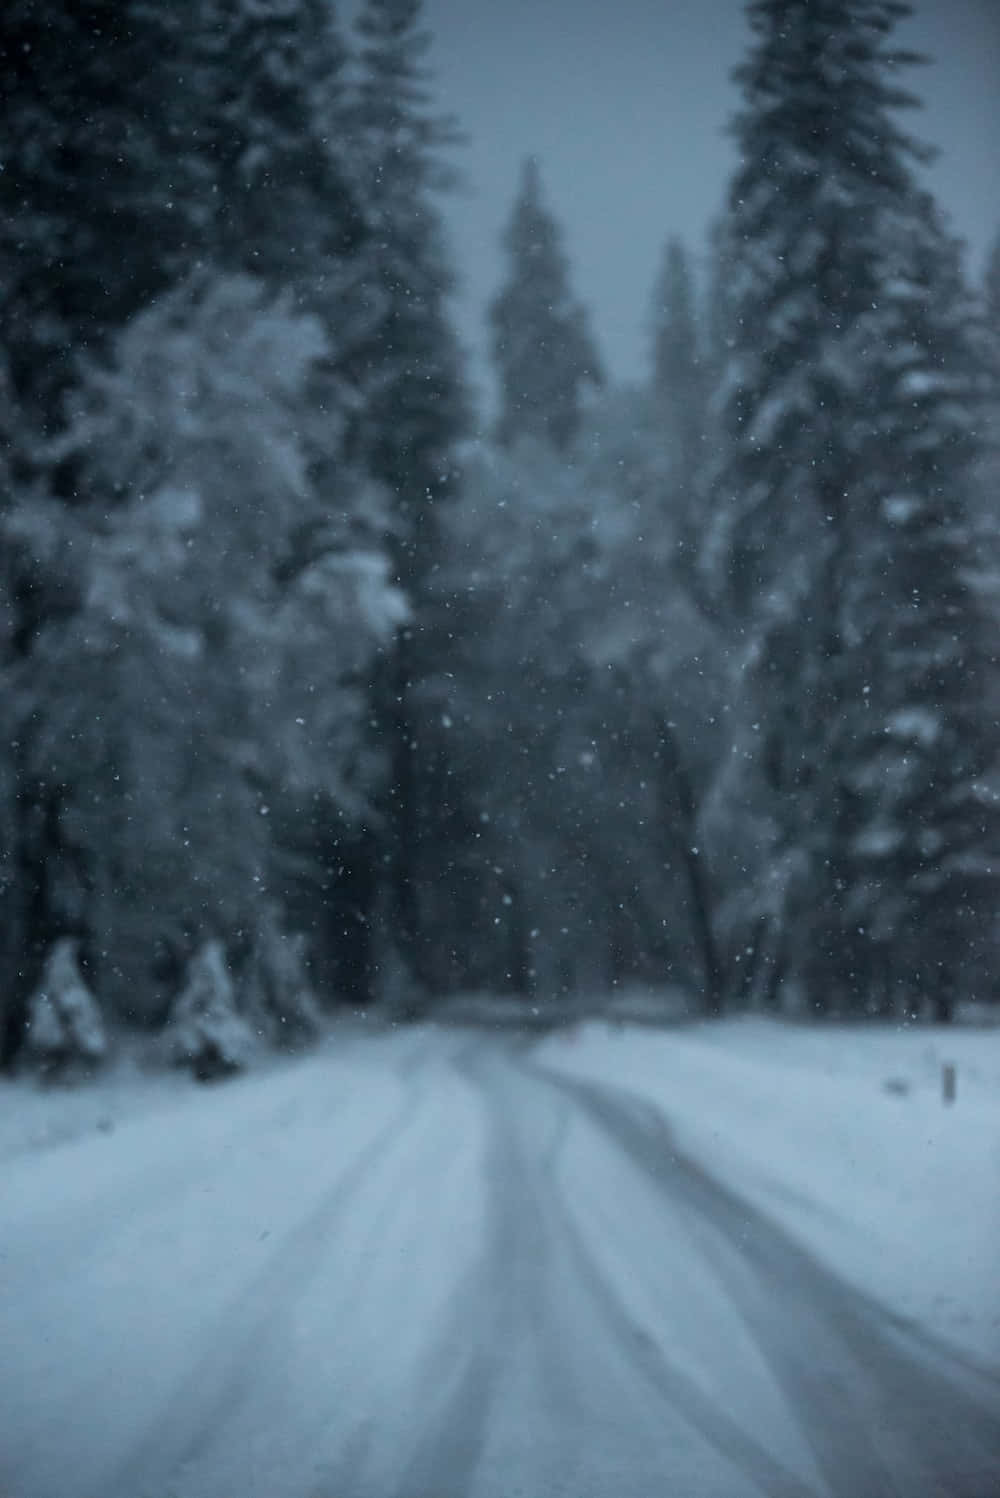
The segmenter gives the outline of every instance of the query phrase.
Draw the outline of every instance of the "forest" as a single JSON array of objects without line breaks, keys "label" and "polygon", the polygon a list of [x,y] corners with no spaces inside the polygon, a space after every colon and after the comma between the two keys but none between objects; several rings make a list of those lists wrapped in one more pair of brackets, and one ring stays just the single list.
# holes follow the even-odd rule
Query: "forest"
[{"label": "forest", "polygon": [[665,200],[662,273],[648,292],[649,377],[626,387],[607,380],[541,160],[526,160],[504,238],[505,272],[488,312],[497,411],[477,411],[451,303],[455,277],[440,203],[461,173],[461,123],[440,109],[421,0],[365,0],[349,24],[327,0],[5,0],[0,26],[5,95],[0,160],[0,1058],[60,1075],[101,1061],[121,1032],[160,1033],[172,1056],[207,1077],[259,1047],[300,1045],[345,1007],[419,1018],[452,994],[506,994],[549,1016],[632,985],[681,990],[706,1016],[753,1008],[803,1016],[951,1018],[959,1003],[997,1001],[1000,846],[1000,238],[979,280],[921,176],[928,149],[905,129],[912,58],[896,49],[897,0],[751,0],[730,183],[706,246],[686,242]]}]

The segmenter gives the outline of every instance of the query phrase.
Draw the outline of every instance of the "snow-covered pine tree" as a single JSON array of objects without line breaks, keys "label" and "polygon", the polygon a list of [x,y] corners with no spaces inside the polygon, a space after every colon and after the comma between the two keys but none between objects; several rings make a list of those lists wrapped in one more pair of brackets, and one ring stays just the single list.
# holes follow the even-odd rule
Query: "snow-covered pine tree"
[{"label": "snow-covered pine tree", "polygon": [[190,1069],[197,1080],[204,1082],[214,1081],[245,1070],[258,1046],[251,1024],[240,1011],[224,944],[216,939],[209,939],[193,954],[187,966],[184,983],[171,1008],[163,1038],[167,1056],[174,1066]]},{"label": "snow-covered pine tree", "polygon": [[77,939],[62,936],[55,943],[46,959],[39,984],[30,1001],[24,1059],[50,1081],[69,1081],[84,1077],[107,1058],[108,1040],[98,1003],[80,973]]},{"label": "snow-covered pine tree", "polygon": [[558,224],[545,204],[538,161],[531,156],[523,163],[520,184],[503,241],[508,265],[506,280],[490,307],[493,358],[499,382],[500,412],[496,436],[506,446],[527,435],[565,451],[579,429],[584,391],[604,383],[598,354],[588,329],[585,310],[572,294],[569,265]]},{"label": "snow-covered pine tree", "polygon": [[997,355],[997,362],[1000,366],[1000,231],[993,239],[987,259],[983,278],[984,306],[988,331],[998,346]]},{"label": "snow-covered pine tree", "polygon": [[985,530],[989,533],[994,550],[1000,543],[1000,518],[997,501],[1000,490],[1000,233],[998,233],[988,254],[983,276],[981,302],[983,358],[986,390],[984,432],[985,453],[980,485],[980,508]]},{"label": "snow-covered pine tree", "polygon": [[600,989],[613,981],[662,981],[670,969],[699,985],[705,975],[704,926],[694,908],[693,870],[700,895],[708,869],[694,865],[699,803],[719,752],[710,635],[682,589],[670,585],[673,533],[663,522],[665,475],[659,434],[650,428],[645,393],[618,391],[595,401],[571,464],[550,444],[524,442],[511,451],[487,449],[466,467],[461,502],[448,511],[442,564],[433,581],[448,608],[440,614],[436,673],[427,685],[425,752],[437,769],[436,791],[446,831],[429,863],[431,900],[438,915],[437,984],[505,988],[552,997],[565,989]]},{"label": "snow-covered pine tree", "polygon": [[433,511],[450,489],[454,445],[467,423],[460,352],[449,317],[448,298],[453,286],[441,218],[433,195],[452,181],[441,154],[460,140],[454,122],[434,112],[425,57],[431,39],[422,26],[422,0],[364,0],[356,22],[359,52],[346,110],[354,183],[366,236],[355,269],[365,309],[365,326],[351,350],[349,368],[359,395],[347,437],[349,454],[387,488],[394,513],[393,541],[400,581],[415,586],[433,554]]},{"label": "snow-covered pine tree", "polygon": [[361,229],[348,180],[340,87],[344,48],[327,0],[177,0],[168,7],[151,0],[57,0],[43,7],[34,0],[10,0],[0,20],[0,56],[4,62],[5,103],[0,182],[0,339],[10,355],[15,394],[41,404],[45,419],[59,421],[61,395],[72,378],[77,355],[99,356],[108,337],[163,287],[207,266],[248,272],[281,289],[293,284],[307,307],[340,333],[356,320],[346,314],[339,262],[355,248]]},{"label": "snow-covered pine tree", "polygon": [[322,1023],[321,1009],[310,977],[305,938],[300,932],[291,932],[286,927],[284,913],[277,904],[267,903],[258,917],[241,975],[242,1011],[251,1027],[273,1047],[293,1050],[314,1040]]},{"label": "snow-covered pine tree", "polygon": [[[82,353],[97,355],[145,299],[164,288],[191,234],[182,167],[160,109],[170,80],[169,7],[149,8],[141,0],[11,1],[0,9],[0,67],[3,73],[4,106],[0,137],[0,363],[3,373],[0,433],[6,467],[0,513],[28,493],[34,501],[51,491],[72,502],[75,476],[52,461],[48,440],[64,421],[64,400]],[[62,928],[45,905],[46,870],[59,866],[58,818],[28,770],[25,736],[12,734],[6,767],[10,785],[5,841],[13,877],[0,884],[0,990],[0,1061],[11,1059],[24,1026],[26,1006],[47,949]],[[53,571],[36,548],[12,546],[7,538],[2,554],[5,627],[0,645],[0,672],[9,695],[12,675],[31,672],[30,656],[43,624],[73,607],[74,592],[58,565]]]},{"label": "snow-covered pine tree", "polygon": [[185,35],[177,39],[184,72],[168,102],[173,127],[198,186],[197,209],[202,219],[205,251],[213,263],[262,278],[280,290],[293,285],[307,310],[322,314],[322,292],[337,285],[336,263],[356,248],[361,229],[349,178],[342,121],[345,50],[330,0],[184,0],[190,11]]},{"label": "snow-covered pine tree", "polygon": [[361,876],[352,902],[374,932],[374,987],[381,992],[400,985],[377,976],[409,970],[400,983],[407,991],[428,976],[422,962],[422,851],[440,836],[438,813],[431,800],[421,747],[420,684],[428,668],[425,656],[426,578],[436,562],[438,510],[452,493],[456,443],[467,424],[460,351],[450,320],[448,297],[454,284],[435,195],[453,180],[442,154],[460,140],[453,121],[435,112],[425,58],[431,40],[422,23],[422,0],[363,0],[356,22],[358,49],[346,117],[365,240],[355,266],[364,326],[353,342],[346,366],[358,394],[345,440],[347,454],[383,485],[389,500],[389,546],[396,581],[405,588],[413,608],[409,626],[399,634],[375,689],[373,738],[391,759],[374,880]]},{"label": "snow-covered pine tree", "polygon": [[723,213],[709,227],[706,250],[705,323],[705,353],[707,369],[707,384],[712,397],[727,367],[732,347],[736,314],[734,307],[735,300],[731,265],[729,259],[731,251],[727,236],[727,217]]},{"label": "snow-covered pine tree", "polygon": [[[5,549],[5,592],[14,602],[0,660],[6,685],[53,681],[42,719],[56,723],[82,710],[83,684],[107,640],[76,657],[88,624],[86,579],[93,505],[100,493],[108,550],[123,560],[182,462],[204,457],[202,426],[183,405],[198,370],[212,369],[202,410],[214,407],[223,444],[244,400],[247,424],[222,485],[207,463],[208,488],[233,498],[233,509],[209,514],[205,556],[253,541],[255,559],[243,575],[233,570],[214,590],[223,615],[244,581],[263,581],[255,561],[276,563],[265,645],[253,657],[260,673],[286,654],[284,630],[296,641],[295,666],[280,679],[286,712],[265,756],[272,766],[286,754],[304,771],[282,781],[305,799],[307,825],[343,825],[346,801],[356,808],[378,772],[378,754],[353,745],[355,713],[364,711],[362,688],[354,683],[346,716],[341,682],[294,709],[318,660],[338,675],[342,649],[367,657],[368,615],[393,600],[374,627],[382,643],[406,612],[386,576],[384,504],[343,455],[343,410],[353,395],[344,352],[356,338],[362,311],[349,265],[361,231],[342,161],[347,148],[339,76],[343,52],[327,0],[192,0],[42,5],[13,0],[0,21],[0,42],[7,60],[0,236],[0,355],[11,368],[11,400],[0,407],[0,441],[15,437],[15,477],[35,476],[38,487],[17,496],[16,537]],[[46,907],[53,869],[69,868],[59,809],[40,802],[26,735],[2,768],[12,785],[9,847],[19,875],[0,889],[0,984],[23,969],[27,986],[58,924]],[[69,412],[120,394],[100,360],[123,327],[137,389],[109,422],[90,409],[68,437],[47,441]],[[133,856],[127,828],[114,824],[111,799],[93,800],[83,840],[101,863]],[[237,363],[253,347],[256,358],[287,313],[279,368],[230,368],[213,338],[232,339]],[[85,509],[79,568],[63,568],[64,541],[74,525],[45,504],[45,490]],[[145,638],[138,633],[101,682],[113,701],[119,683],[128,701]],[[294,442],[275,392],[300,353],[308,363],[308,378],[294,393]],[[265,495],[259,505],[237,501],[245,453],[256,452]],[[225,862],[233,843],[209,814],[202,847]],[[160,407],[141,475],[130,437],[147,426],[150,405]],[[169,691],[128,716],[127,740],[170,701]],[[80,764],[51,796],[69,803],[91,767]],[[310,745],[338,744],[315,779],[325,749],[307,750],[294,714],[310,721]],[[171,296],[171,282],[195,268],[198,287]],[[120,727],[106,719],[88,727],[88,742]],[[143,338],[162,336],[166,353],[159,366]],[[208,721],[222,698],[210,690],[200,708]],[[167,821],[179,809],[168,793],[157,804]],[[180,669],[170,651],[158,658],[168,678]],[[277,318],[264,310],[269,285],[282,309]],[[149,954],[132,950],[122,958],[125,973]],[[156,296],[165,311],[159,319],[140,310]],[[66,398],[83,370],[83,402]],[[201,294],[199,333],[187,318]],[[252,270],[251,283],[215,271]],[[107,836],[90,841],[104,809]],[[344,608],[366,624],[342,628]],[[76,659],[77,677],[54,665]],[[16,1014],[3,1035],[24,1029]],[[119,910],[131,926],[128,896]],[[255,398],[267,387],[262,414]]]},{"label": "snow-covered pine tree", "polygon": [[986,930],[983,897],[997,829],[978,788],[996,739],[984,716],[985,622],[965,579],[969,550],[964,511],[975,447],[977,385],[968,307],[956,249],[914,168],[927,154],[895,123],[895,110],[915,102],[894,80],[899,67],[916,59],[892,47],[892,30],[910,6],[891,0],[754,0],[747,6],[754,44],[738,75],[746,102],[734,125],[742,161],[731,184],[723,250],[734,275],[735,313],[724,403],[727,447],[716,481],[717,523],[707,563],[750,648],[741,663],[752,679],[760,758],[781,832],[777,855],[804,870],[791,889],[785,931],[796,933],[790,968],[816,1009],[929,998],[946,1015]]},{"label": "snow-covered pine tree", "polygon": [[74,358],[82,348],[96,354],[107,335],[168,280],[182,255],[190,255],[192,201],[185,182],[185,158],[178,153],[163,114],[164,99],[171,86],[171,9],[138,0],[8,0],[0,14],[0,62],[5,86],[0,148],[0,341],[9,359],[13,389],[23,409],[13,436],[58,421],[61,396],[72,376]]},{"label": "snow-covered pine tree", "polygon": [[[345,838],[366,818],[386,767],[366,742],[366,679],[406,613],[377,534],[378,506],[371,493],[346,491],[335,544],[302,556],[301,535],[329,518],[311,480],[306,441],[311,421],[324,419],[308,407],[309,382],[327,347],[320,323],[247,276],[225,276],[179,288],[132,321],[115,340],[112,360],[87,369],[61,446],[75,458],[81,493],[74,507],[30,496],[0,523],[2,548],[39,559],[63,605],[41,620],[29,654],[0,671],[11,736],[18,742],[24,803],[39,810],[27,826],[35,873],[19,876],[50,924],[82,932],[105,1005],[147,1023],[163,1011],[154,966],[176,967],[205,933],[253,932],[270,879],[278,883],[278,838],[293,825],[299,918],[324,946],[330,846],[319,855],[308,835],[319,813]],[[293,876],[281,862],[282,891]]]}]

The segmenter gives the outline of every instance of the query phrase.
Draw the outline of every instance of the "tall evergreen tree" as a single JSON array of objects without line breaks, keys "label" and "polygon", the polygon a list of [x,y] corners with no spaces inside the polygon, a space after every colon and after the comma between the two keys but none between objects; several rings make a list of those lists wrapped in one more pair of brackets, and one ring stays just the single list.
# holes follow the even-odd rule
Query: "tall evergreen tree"
[{"label": "tall evergreen tree", "polygon": [[[369,236],[360,204],[347,120],[346,75],[347,54],[330,0],[182,0],[189,13],[175,47],[183,73],[167,101],[173,135],[187,160],[198,212],[202,268],[250,274],[277,293],[291,292],[297,310],[318,317],[327,335],[327,352],[311,375],[305,398],[311,412],[323,412],[325,421],[308,423],[311,468],[336,532],[336,511],[351,508],[350,492],[362,475],[361,464],[348,453],[347,426],[361,399],[352,363],[355,347],[368,328],[361,256]],[[309,544],[320,549],[330,526],[313,530]]]},{"label": "tall evergreen tree", "polygon": [[1000,341],[1000,232],[993,240],[987,260],[984,276],[984,299],[988,325],[996,338]]},{"label": "tall evergreen tree", "polygon": [[[65,399],[81,352],[95,353],[144,300],[166,285],[194,227],[172,200],[180,184],[168,131],[159,112],[169,73],[168,14],[135,0],[42,4],[35,0],[14,0],[0,12],[0,58],[4,79],[4,111],[0,137],[0,362],[4,374],[0,434],[6,473],[0,511],[28,484],[36,500],[51,486],[72,495],[72,480],[61,482],[46,448],[62,424]],[[5,767],[7,875],[0,889],[0,981],[6,1018],[0,1013],[0,1058],[9,1056],[26,993],[37,972],[47,925],[44,869],[58,858],[58,837],[52,803],[34,797],[23,734],[14,734]],[[40,548],[14,548],[7,542],[0,548],[4,620],[0,672],[31,671],[30,655],[46,617],[64,618],[73,593],[60,566]]]},{"label": "tall evergreen tree", "polygon": [[116,338],[111,362],[87,368],[64,441],[79,450],[80,500],[73,508],[29,495],[0,526],[0,546],[47,558],[47,572],[60,581],[63,607],[46,609],[28,655],[0,670],[11,726],[21,751],[21,794],[28,813],[20,883],[36,902],[30,938],[46,944],[67,930],[82,937],[103,998],[122,1014],[151,1019],[162,1002],[152,970],[157,952],[176,968],[202,938],[217,937],[232,946],[251,934],[267,889],[325,957],[333,944],[324,925],[337,850],[315,848],[315,823],[334,809],[344,842],[367,816],[385,770],[364,744],[368,712],[363,684],[405,612],[363,490],[340,520],[337,544],[302,555],[301,532],[325,505],[310,479],[308,386],[312,369],[326,354],[319,319],[294,313],[291,295],[273,299],[253,277],[224,277],[165,295]]},{"label": "tall evergreen tree", "polygon": [[455,441],[467,423],[460,353],[449,316],[448,299],[454,283],[434,194],[453,180],[440,154],[461,139],[452,120],[435,114],[424,60],[431,38],[422,28],[422,0],[365,0],[355,24],[360,46],[356,79],[347,113],[354,175],[367,237],[356,271],[366,309],[365,327],[354,348],[350,368],[360,395],[350,433],[351,451],[389,491],[396,516],[394,540],[401,580],[412,583],[420,576],[424,555],[433,553],[432,518],[434,507],[449,491]]},{"label": "tall evergreen tree", "polygon": [[653,375],[653,389],[664,418],[673,451],[677,481],[689,493],[700,468],[705,446],[705,424],[706,372],[690,258],[682,242],[672,237],[665,248],[661,270],[654,290],[651,323]]},{"label": "tall evergreen tree", "polygon": [[[988,255],[983,278],[982,302],[984,362],[986,368],[987,412],[986,444],[990,452],[992,474],[991,489],[1000,475],[1000,233],[998,233]],[[996,492],[992,496],[991,513],[996,517]]]},{"label": "tall evergreen tree", "polygon": [[[14,391],[46,424],[59,423],[63,395],[80,355],[99,356],[108,339],[155,294],[205,265],[249,272],[281,289],[289,283],[309,292],[312,311],[339,286],[335,261],[355,245],[360,232],[342,160],[340,76],[344,55],[330,5],[321,0],[258,4],[245,0],[180,0],[167,7],[150,0],[86,0],[85,4],[12,0],[0,20],[0,56],[4,64],[5,102],[0,181],[0,340],[8,351]],[[336,305],[325,320],[343,330],[343,306]]]},{"label": "tall evergreen tree", "polygon": [[197,215],[184,155],[176,150],[163,104],[174,84],[174,10],[139,0],[9,1],[0,14],[0,63],[4,79],[4,113],[0,136],[0,343],[6,351],[23,421],[46,426],[58,420],[61,397],[71,377],[74,359],[82,350],[97,354],[107,336],[174,275],[182,258],[191,254]]},{"label": "tall evergreen tree", "polygon": [[[1000,237],[998,233],[987,256],[979,297],[979,334],[983,379],[983,397],[980,410],[982,449],[975,473],[974,523],[977,543],[976,585],[982,596],[984,609],[995,618],[1000,618],[1000,446]],[[1000,712],[1000,695],[998,691],[997,707]]]},{"label": "tall evergreen tree", "polygon": [[497,431],[500,442],[506,446],[523,436],[530,436],[565,450],[579,429],[583,391],[604,383],[599,357],[587,327],[586,312],[572,295],[568,260],[562,247],[562,232],[544,202],[538,162],[530,157],[523,164],[519,190],[503,242],[508,256],[508,279],[490,307],[494,361],[499,379],[501,408]]},{"label": "tall evergreen tree", "polygon": [[280,290],[291,285],[310,310],[323,314],[323,291],[336,282],[336,261],[356,248],[362,231],[350,184],[342,129],[344,48],[330,0],[237,0],[184,0],[189,13],[182,33],[176,37],[176,55],[184,74],[166,102],[172,130],[181,152],[190,162],[205,255],[215,264],[263,278]]},{"label": "tall evergreen tree", "polygon": [[725,398],[726,452],[717,480],[718,524],[708,559],[721,593],[754,645],[748,663],[755,683],[761,759],[781,831],[777,856],[795,862],[795,971],[815,1005],[868,1003],[873,989],[927,995],[945,1016],[987,933],[988,883],[996,826],[977,789],[992,752],[993,728],[982,713],[989,657],[985,622],[965,579],[969,552],[964,510],[975,449],[977,371],[958,253],[913,168],[928,154],[897,126],[894,111],[915,101],[893,81],[899,66],[917,60],[893,48],[890,33],[910,7],[891,0],[754,0],[748,7],[754,45],[737,75],[746,102],[734,125],[742,162],[731,184],[724,250],[735,272],[736,298]]},{"label": "tall evergreen tree", "polygon": [[671,508],[674,512],[680,559],[686,570],[696,555],[705,520],[697,497],[709,447],[708,418],[708,365],[697,310],[695,288],[688,253],[680,240],[671,237],[665,249],[661,270],[654,290],[651,321],[653,378],[652,390],[657,416],[661,423],[670,461]]},{"label": "tall evergreen tree", "polygon": [[[13,448],[14,480],[30,510],[47,492],[87,507],[95,463],[119,474],[102,492],[110,526],[125,547],[137,485],[114,464],[123,438],[95,431],[92,443],[52,436],[65,428],[81,378],[86,385],[117,338],[155,301],[165,309],[158,331],[169,341],[181,307],[212,303],[219,270],[252,273],[256,289],[246,292],[247,324],[230,335],[266,343],[268,292],[289,292],[282,305],[311,315],[289,326],[310,329],[318,317],[327,335],[296,392],[304,503],[277,514],[247,499],[238,523],[275,562],[275,587],[290,600],[301,585],[344,576],[344,553],[363,543],[372,583],[384,551],[385,515],[344,453],[345,406],[358,397],[348,359],[364,319],[356,265],[365,230],[344,165],[346,135],[340,71],[345,54],[326,0],[192,0],[40,5],[36,0],[12,0],[0,20],[7,90],[0,184],[0,351],[10,372],[0,413],[0,434]],[[1,890],[3,986],[16,969],[24,982],[61,913],[52,878],[67,856],[60,809],[68,800],[66,787],[34,775],[25,733],[0,774],[10,785],[10,860],[17,873]],[[5,625],[0,668],[8,681],[36,679],[61,628],[69,641],[87,628],[86,593],[68,585],[60,549],[24,544],[4,548]],[[307,827],[345,825],[332,757],[327,782],[312,785],[301,809]],[[75,712],[73,674],[56,671],[52,717]],[[191,379],[214,334],[207,322],[190,336]],[[291,834],[300,867],[318,864],[317,838]],[[364,746],[368,790],[377,777],[378,755]],[[309,623],[319,659],[324,653],[321,619]],[[185,278],[192,283],[175,299],[170,289]],[[177,364],[155,378],[182,379]],[[216,516],[209,545],[223,543]],[[165,426],[164,451],[179,434]],[[40,528],[58,535],[65,518]]]},{"label": "tall evergreen tree", "polygon": [[707,266],[705,347],[709,387],[714,391],[728,363],[733,341],[735,314],[735,289],[730,258],[731,248],[728,241],[726,216],[722,215],[711,224],[707,237]]},{"label": "tall evergreen tree", "polygon": [[374,931],[375,991],[433,980],[426,954],[431,940],[422,893],[427,880],[427,852],[444,836],[426,759],[421,686],[428,670],[426,581],[438,554],[438,509],[453,493],[454,446],[467,424],[460,352],[449,318],[448,298],[453,285],[435,193],[452,182],[441,154],[460,139],[452,121],[435,113],[425,60],[430,38],[422,27],[422,0],[364,0],[356,22],[359,50],[346,118],[366,240],[354,268],[361,318],[346,366],[358,395],[346,432],[347,453],[385,487],[389,505],[389,547],[396,581],[406,589],[411,605],[411,621],[398,635],[374,690],[373,733],[391,761],[375,851],[376,877],[366,881],[369,899],[355,902]]},{"label": "tall evergreen tree", "polygon": [[434,869],[433,897],[450,937],[439,953],[442,982],[518,989],[552,998],[570,988],[595,990],[624,979],[662,981],[670,973],[703,988],[707,1008],[714,998],[714,969],[695,819],[715,734],[704,726],[718,705],[711,679],[708,632],[681,590],[665,586],[671,538],[661,522],[663,485],[657,443],[643,441],[643,410],[631,392],[618,393],[589,412],[587,438],[570,465],[549,445],[526,443],[511,453],[487,453],[466,470],[462,502],[449,515],[443,565],[433,581],[450,605],[442,624],[435,689],[437,712],[428,716],[427,736],[438,749],[440,800],[454,823]]}]

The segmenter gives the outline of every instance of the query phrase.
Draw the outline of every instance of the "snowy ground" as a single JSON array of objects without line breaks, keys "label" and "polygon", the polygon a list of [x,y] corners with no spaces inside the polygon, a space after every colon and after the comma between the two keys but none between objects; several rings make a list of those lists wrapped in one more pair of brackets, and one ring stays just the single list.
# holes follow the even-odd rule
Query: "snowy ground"
[{"label": "snowy ground", "polygon": [[[1000,1368],[1000,1029],[843,1025],[802,1026],[748,1018],[663,1032],[592,1025],[554,1036],[541,1050],[546,1063],[568,1074],[618,1084],[659,1105],[668,1117],[675,1142],[858,1286],[971,1354]],[[942,1071],[946,1062],[956,1067],[956,1098],[953,1106],[943,1104]]]},{"label": "snowy ground", "polygon": [[[988,1266],[1000,1236],[1000,1034],[801,1029],[747,1022],[657,1032],[592,1024],[542,1040],[424,1027],[367,1036],[347,1030],[310,1058],[212,1089],[125,1074],[89,1092],[38,1096],[17,1085],[0,1088],[0,1495],[4,1498],[661,1498],[991,1498],[1000,1488],[1000,1378],[977,1364],[1000,1361],[999,1296]],[[938,1095],[940,1060],[958,1063],[958,1101],[946,1111]]]}]

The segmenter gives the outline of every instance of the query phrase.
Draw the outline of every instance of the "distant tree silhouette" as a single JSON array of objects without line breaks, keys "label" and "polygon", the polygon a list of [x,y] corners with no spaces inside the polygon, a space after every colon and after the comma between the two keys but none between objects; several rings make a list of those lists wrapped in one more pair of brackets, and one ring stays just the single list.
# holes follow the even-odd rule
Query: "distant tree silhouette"
[{"label": "distant tree silhouette", "polygon": [[684,570],[691,570],[705,523],[701,483],[710,447],[708,402],[709,392],[709,368],[688,252],[681,241],[672,237],[666,245],[661,268],[654,290],[650,323],[653,373],[653,397],[657,417],[661,421],[670,463],[671,500]]},{"label": "distant tree silhouette", "polygon": [[499,381],[501,406],[497,434],[500,444],[507,445],[527,435],[564,451],[579,429],[583,391],[604,383],[599,357],[587,327],[586,312],[571,294],[569,266],[558,225],[544,203],[539,166],[533,157],[523,163],[520,186],[503,242],[507,255],[508,269],[505,283],[489,308],[494,362]]}]

